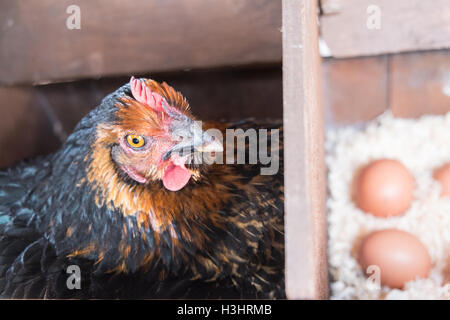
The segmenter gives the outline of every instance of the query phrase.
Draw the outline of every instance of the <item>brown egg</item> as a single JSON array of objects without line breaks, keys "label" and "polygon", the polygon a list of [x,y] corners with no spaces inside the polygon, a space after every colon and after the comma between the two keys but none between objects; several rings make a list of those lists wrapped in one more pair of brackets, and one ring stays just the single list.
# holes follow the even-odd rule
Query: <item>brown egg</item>
[{"label": "brown egg", "polygon": [[358,258],[360,265],[366,273],[368,266],[379,266],[381,285],[385,285],[394,288],[402,289],[405,283],[409,281],[421,278],[426,278],[429,274],[431,266],[431,260],[427,250],[423,244],[414,236],[406,232],[394,229],[386,229],[388,230],[377,231],[372,233],[365,237],[360,246]]},{"label": "brown egg", "polygon": [[440,183],[441,187],[441,196],[450,197],[450,164],[445,164],[445,165],[439,168],[435,171],[433,176],[435,180],[436,180]]},{"label": "brown egg", "polygon": [[403,213],[410,207],[413,197],[414,187],[415,183],[412,175],[406,167],[398,161],[387,159],[380,159],[372,162],[361,170],[357,176],[355,181],[354,198],[357,206],[364,211],[379,217],[383,217],[399,215]]}]

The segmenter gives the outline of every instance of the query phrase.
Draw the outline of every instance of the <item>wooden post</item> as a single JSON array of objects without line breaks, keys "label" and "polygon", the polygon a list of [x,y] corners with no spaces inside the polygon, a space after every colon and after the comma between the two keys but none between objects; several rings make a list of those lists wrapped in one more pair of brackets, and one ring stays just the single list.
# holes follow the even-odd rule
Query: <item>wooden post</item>
[{"label": "wooden post", "polygon": [[283,18],[283,84],[284,116],[285,190],[286,291],[289,299],[327,299],[328,293],[326,247],[326,211],[325,207],[326,189],[324,155],[323,112],[321,102],[321,62],[318,51],[318,9],[316,0],[283,0],[282,10]]}]

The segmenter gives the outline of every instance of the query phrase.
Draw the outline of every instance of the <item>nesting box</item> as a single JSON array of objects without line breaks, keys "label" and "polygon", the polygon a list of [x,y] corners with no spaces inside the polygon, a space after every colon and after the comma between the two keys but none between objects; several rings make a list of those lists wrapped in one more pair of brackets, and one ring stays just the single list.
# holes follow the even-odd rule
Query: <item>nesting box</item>
[{"label": "nesting box", "polygon": [[[425,114],[442,114],[450,111],[449,77],[450,71],[450,55],[448,50],[429,50],[449,48],[450,30],[448,9],[436,12],[436,6],[417,1],[412,6],[410,1],[352,1],[326,0],[320,2],[320,9],[315,1],[285,0],[283,4],[283,86],[285,139],[286,281],[287,296],[292,299],[313,298],[327,298],[329,293],[327,262],[327,247],[326,214],[327,184],[324,154],[324,132],[331,128],[362,125],[389,109],[397,117],[418,117]],[[440,1],[441,5],[448,8],[448,4]]]}]

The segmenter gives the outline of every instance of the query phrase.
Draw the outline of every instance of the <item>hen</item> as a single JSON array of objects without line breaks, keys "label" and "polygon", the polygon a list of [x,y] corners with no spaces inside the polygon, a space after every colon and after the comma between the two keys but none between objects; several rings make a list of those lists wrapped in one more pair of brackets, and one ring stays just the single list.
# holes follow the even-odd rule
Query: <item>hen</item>
[{"label": "hen", "polygon": [[[152,80],[132,78],[130,82],[105,98],[100,105],[82,119],[60,150],[53,154],[21,163],[0,173],[0,296],[6,298],[284,298],[283,173],[281,149],[272,152],[280,155],[280,168],[274,175],[261,175],[262,164],[220,164],[223,148],[221,141],[204,129],[216,127],[224,134],[226,129],[282,129],[279,123],[258,124],[252,121],[237,123],[203,123],[203,129],[190,113],[186,99],[171,87]],[[278,130],[269,130],[267,149],[271,144],[270,133]],[[250,149],[247,143],[245,154],[248,160]]]}]

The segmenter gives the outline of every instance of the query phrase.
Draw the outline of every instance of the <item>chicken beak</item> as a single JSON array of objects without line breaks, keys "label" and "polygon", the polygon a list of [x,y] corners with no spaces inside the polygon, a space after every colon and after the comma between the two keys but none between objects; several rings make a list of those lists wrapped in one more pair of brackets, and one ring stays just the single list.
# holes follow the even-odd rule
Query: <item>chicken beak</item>
[{"label": "chicken beak", "polygon": [[224,152],[224,148],[221,141],[217,138],[211,134],[207,132],[202,130],[201,126],[196,123],[192,122],[188,130],[185,124],[179,126],[182,128],[177,128],[177,135],[184,137],[181,142],[175,145],[162,156],[162,160],[166,160],[170,158],[173,153],[179,153],[180,156],[183,156],[194,153],[210,153],[212,154]]},{"label": "chicken beak", "polygon": [[223,152],[223,146],[221,142],[216,138],[206,133],[203,134],[202,144],[197,146],[195,146],[195,150],[199,152],[209,153],[216,152]]}]

